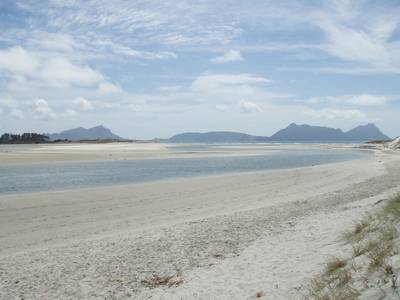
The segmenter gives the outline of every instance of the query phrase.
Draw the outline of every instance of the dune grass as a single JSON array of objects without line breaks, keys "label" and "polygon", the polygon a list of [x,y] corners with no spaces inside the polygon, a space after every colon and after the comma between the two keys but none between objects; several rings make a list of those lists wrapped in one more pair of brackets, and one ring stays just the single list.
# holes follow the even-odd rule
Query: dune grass
[{"label": "dune grass", "polygon": [[400,194],[390,199],[383,201],[380,208],[371,213],[366,215],[362,220],[354,224],[354,227],[343,233],[342,238],[344,242],[352,247],[352,255],[349,259],[335,258],[327,263],[324,271],[310,282],[305,299],[326,300],[348,300],[359,299],[360,295],[368,289],[373,288],[381,294],[383,298],[386,297],[389,289],[392,294],[398,295],[397,278],[400,272],[400,265],[395,266],[391,263],[391,259],[400,252],[398,250],[400,242],[398,229],[400,226]]},{"label": "dune grass", "polygon": [[328,274],[332,274],[338,270],[346,266],[347,262],[347,261],[342,259],[336,258],[333,259],[333,260],[327,263],[326,268],[326,273]]},{"label": "dune grass", "polygon": [[383,211],[386,215],[391,216],[394,218],[399,219],[400,219],[400,195],[398,195],[394,197],[384,206]]}]

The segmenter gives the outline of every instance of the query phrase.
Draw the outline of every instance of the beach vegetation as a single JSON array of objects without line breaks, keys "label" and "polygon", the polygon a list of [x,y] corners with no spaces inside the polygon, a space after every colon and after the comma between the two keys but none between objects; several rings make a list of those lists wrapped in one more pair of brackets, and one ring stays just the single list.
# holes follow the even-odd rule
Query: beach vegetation
[{"label": "beach vegetation", "polygon": [[347,262],[347,261],[342,259],[336,258],[331,261],[327,263],[326,269],[326,273],[329,274],[331,274],[342,268],[346,266]]},{"label": "beach vegetation", "polygon": [[178,286],[179,285],[183,283],[183,279],[179,276],[174,276],[170,275],[164,276],[153,274],[152,276],[141,281],[143,285],[149,288],[155,288],[163,286],[170,287]]},{"label": "beach vegetation", "polygon": [[350,255],[346,258],[335,258],[327,263],[324,272],[311,280],[307,287],[304,299],[327,300],[349,300],[363,298],[363,293],[370,292],[383,300],[394,295],[400,299],[400,291],[397,283],[397,279],[400,274],[400,256],[399,252],[400,244],[399,232],[400,224],[400,194],[390,198],[376,203],[377,206],[371,213],[367,214],[350,229],[342,234],[342,240],[345,246],[350,246],[352,250]]}]

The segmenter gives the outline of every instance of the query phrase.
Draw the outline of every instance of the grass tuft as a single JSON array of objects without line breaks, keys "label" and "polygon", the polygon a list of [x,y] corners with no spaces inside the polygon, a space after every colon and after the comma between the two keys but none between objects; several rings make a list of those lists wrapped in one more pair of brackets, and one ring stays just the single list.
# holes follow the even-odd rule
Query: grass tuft
[{"label": "grass tuft", "polygon": [[347,261],[337,258],[336,258],[331,261],[327,263],[326,268],[326,274],[329,275],[330,275],[340,269],[346,266],[347,262]]},{"label": "grass tuft", "polygon": [[389,200],[386,204],[384,208],[384,212],[388,215],[390,215],[397,219],[399,219],[400,217],[400,193]]},{"label": "grass tuft", "polygon": [[382,267],[391,253],[393,248],[393,244],[389,242],[386,242],[382,241],[382,242],[378,244],[379,245],[366,252],[366,256],[369,258],[370,262],[370,267],[374,268],[378,267]]},{"label": "grass tuft", "polygon": [[384,271],[386,275],[393,275],[394,273],[393,268],[392,266],[387,264],[387,265],[384,266]]},{"label": "grass tuft", "polygon": [[392,241],[398,238],[399,234],[397,228],[391,224],[390,224],[381,229],[380,234],[380,236],[381,240],[386,241]]},{"label": "grass tuft", "polygon": [[352,230],[348,231],[343,234],[343,239],[347,242],[356,241],[358,242],[362,240],[368,232],[369,231],[368,229],[369,223],[366,222],[366,220],[362,220],[362,221],[355,223],[355,224]]},{"label": "grass tuft", "polygon": [[170,287],[177,286],[183,283],[183,279],[181,277],[173,276],[165,276],[153,275],[152,277],[142,280],[142,284],[149,288],[156,288],[161,286],[165,286]]},{"label": "grass tuft", "polygon": [[353,258],[358,257],[362,255],[366,252],[366,250],[363,244],[359,243],[352,245],[353,256],[352,256]]},{"label": "grass tuft", "polygon": [[352,277],[351,273],[343,269],[339,269],[331,275],[323,274],[318,279],[314,279],[311,283],[308,290],[308,295],[305,299],[326,300],[353,300],[358,299],[359,293],[355,288],[351,285]]}]

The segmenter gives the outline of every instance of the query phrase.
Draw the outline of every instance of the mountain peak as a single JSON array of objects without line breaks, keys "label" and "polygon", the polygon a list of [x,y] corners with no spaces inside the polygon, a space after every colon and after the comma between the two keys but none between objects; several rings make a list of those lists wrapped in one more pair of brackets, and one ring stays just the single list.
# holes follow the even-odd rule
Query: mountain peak
[{"label": "mountain peak", "polygon": [[346,132],[346,134],[349,138],[357,140],[363,140],[367,138],[370,140],[389,140],[390,138],[381,132],[379,128],[373,123],[369,123],[367,124],[358,126]]},{"label": "mountain peak", "polygon": [[288,127],[277,132],[271,137],[272,140],[291,141],[313,141],[318,140],[322,141],[339,140],[345,140],[344,133],[340,130],[326,127],[316,126],[312,126],[305,124],[299,125],[295,123],[291,123]]},{"label": "mountain peak", "polygon": [[366,124],[357,126],[354,128],[366,128],[368,127],[373,128],[377,128],[377,126],[373,123],[368,123]]},{"label": "mountain peak", "polygon": [[367,128],[372,129],[379,130],[379,129],[376,125],[375,123],[368,123],[364,125],[360,125],[354,128]]},{"label": "mountain peak", "polygon": [[81,127],[75,128],[68,130],[63,131],[59,133],[49,135],[50,139],[53,140],[60,139],[64,140],[65,139],[74,141],[79,140],[106,140],[104,139],[113,140],[122,140],[124,139],[115,134],[111,132],[111,130],[101,125],[90,128],[85,128]]}]

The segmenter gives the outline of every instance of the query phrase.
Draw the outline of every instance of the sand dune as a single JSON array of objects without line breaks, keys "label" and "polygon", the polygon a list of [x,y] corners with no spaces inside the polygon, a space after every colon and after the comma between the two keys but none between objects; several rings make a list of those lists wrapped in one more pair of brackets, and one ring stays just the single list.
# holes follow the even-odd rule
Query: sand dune
[{"label": "sand dune", "polygon": [[395,138],[393,141],[392,141],[388,143],[388,148],[393,149],[400,149],[400,137]]}]

